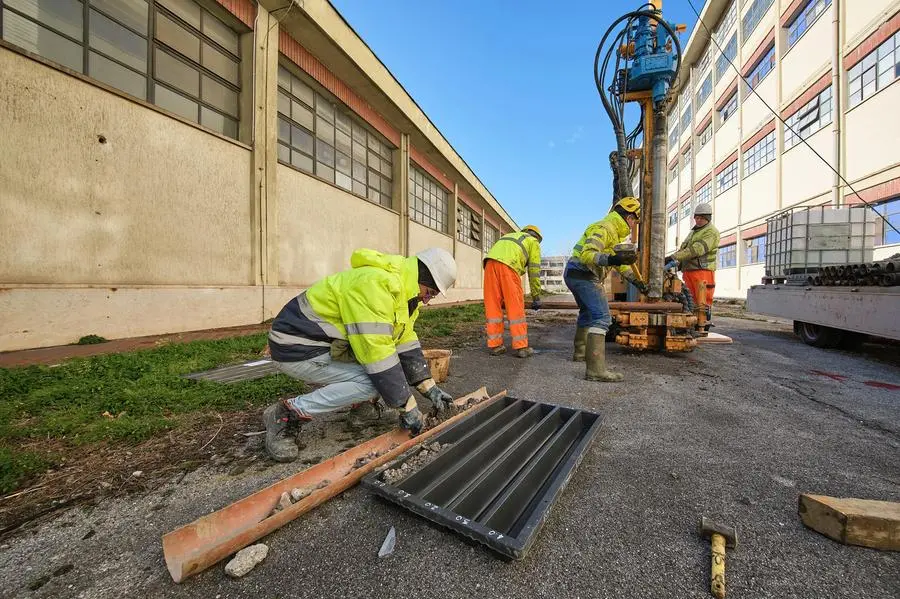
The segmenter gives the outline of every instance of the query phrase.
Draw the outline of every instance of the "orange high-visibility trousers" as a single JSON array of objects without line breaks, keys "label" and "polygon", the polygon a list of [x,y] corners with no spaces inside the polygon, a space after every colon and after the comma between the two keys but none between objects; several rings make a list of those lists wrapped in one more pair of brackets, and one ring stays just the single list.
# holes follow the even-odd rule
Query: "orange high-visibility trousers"
[{"label": "orange high-visibility trousers", "polygon": [[690,291],[692,295],[694,303],[699,305],[701,300],[700,295],[700,283],[706,281],[706,297],[705,301],[706,305],[711,306],[713,299],[715,288],[715,271],[705,270],[691,270],[683,272],[683,281]]},{"label": "orange high-visibility trousers", "polygon": [[486,259],[483,284],[487,342],[488,349],[502,346],[504,330],[503,311],[505,307],[508,320],[513,350],[528,347],[527,326],[525,317],[524,294],[521,278],[512,268],[496,260]]}]

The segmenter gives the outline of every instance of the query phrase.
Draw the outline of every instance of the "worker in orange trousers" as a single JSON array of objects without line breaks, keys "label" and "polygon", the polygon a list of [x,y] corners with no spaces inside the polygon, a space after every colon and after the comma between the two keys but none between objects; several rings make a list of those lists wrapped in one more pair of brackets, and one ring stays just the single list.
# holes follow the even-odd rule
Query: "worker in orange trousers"
[{"label": "worker in orange trousers", "polygon": [[484,300],[486,323],[487,345],[492,355],[500,355],[506,352],[503,340],[504,327],[503,312],[505,308],[515,357],[528,358],[535,353],[528,343],[523,287],[521,277],[528,272],[533,309],[539,309],[542,290],[540,280],[540,242],[542,238],[539,228],[530,224],[520,231],[504,235],[494,244],[484,260]]}]

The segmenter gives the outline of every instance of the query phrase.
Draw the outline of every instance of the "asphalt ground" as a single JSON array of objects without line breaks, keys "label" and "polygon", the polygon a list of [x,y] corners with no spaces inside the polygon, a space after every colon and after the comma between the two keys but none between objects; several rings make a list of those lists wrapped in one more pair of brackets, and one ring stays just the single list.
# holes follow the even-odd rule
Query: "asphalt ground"
[{"label": "asphalt ground", "polygon": [[[548,517],[530,553],[522,561],[504,561],[486,549],[355,488],[266,537],[269,558],[243,579],[230,580],[218,565],[179,585],[172,583],[162,559],[161,535],[293,472],[297,466],[274,466],[233,477],[205,467],[148,495],[107,501],[93,508],[76,508],[5,541],[0,550],[0,597],[299,597],[488,597],[709,598],[709,545],[696,532],[701,515],[738,527],[739,546],[728,553],[726,579],[728,598],[900,598],[900,554],[841,545],[803,527],[796,511],[800,492],[900,501],[900,389],[900,359],[896,346],[868,346],[861,352],[819,350],[800,343],[786,324],[719,318],[717,331],[734,337],[732,345],[708,345],[687,355],[631,354],[610,344],[609,365],[627,375],[624,384],[605,384],[583,381],[583,365],[569,362],[573,324],[548,313],[532,319],[531,344],[538,352],[533,358],[489,357],[481,347],[455,352],[446,389],[459,395],[485,384],[492,393],[507,388],[511,396],[595,410],[604,417],[601,431]],[[376,557],[389,527],[396,527],[397,545],[392,556]]]}]

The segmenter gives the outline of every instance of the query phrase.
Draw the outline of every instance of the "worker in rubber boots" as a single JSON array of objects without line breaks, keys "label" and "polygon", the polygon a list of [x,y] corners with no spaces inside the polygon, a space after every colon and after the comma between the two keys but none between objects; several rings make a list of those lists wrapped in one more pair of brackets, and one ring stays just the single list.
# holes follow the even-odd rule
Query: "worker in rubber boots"
[{"label": "worker in rubber boots", "polygon": [[586,380],[616,382],[624,378],[622,374],[606,370],[605,351],[605,338],[612,321],[603,285],[610,268],[615,268],[629,281],[637,286],[644,294],[648,291],[646,285],[635,277],[630,265],[636,262],[637,254],[634,249],[616,250],[616,246],[630,237],[631,229],[640,220],[640,201],[633,197],[625,197],[614,204],[607,216],[589,226],[573,249],[573,253],[565,266],[564,279],[567,287],[574,295],[579,311],[575,336],[573,361],[586,361]]},{"label": "worker in rubber boots", "polygon": [[666,258],[666,264],[676,263],[683,272],[683,280],[692,295],[694,302],[700,302],[700,282],[706,282],[707,330],[711,319],[711,308],[715,287],[715,273],[717,258],[717,253],[720,241],[720,233],[712,223],[712,206],[708,203],[699,203],[694,210],[694,219],[695,225],[681,245],[679,250]]},{"label": "worker in rubber boots", "polygon": [[506,352],[503,340],[504,327],[503,318],[504,306],[507,314],[513,350],[518,358],[529,358],[534,352],[528,344],[523,287],[521,278],[527,270],[532,300],[532,309],[540,309],[540,296],[542,292],[540,280],[540,244],[542,237],[539,228],[530,224],[521,230],[502,236],[492,247],[484,260],[484,276],[483,285],[487,343],[491,355],[500,355]]},{"label": "worker in rubber boots", "polygon": [[420,304],[426,304],[439,293],[445,293],[456,281],[457,266],[451,254],[440,248],[428,248],[411,257],[384,254],[370,249],[359,249],[352,254],[350,269],[324,278],[286,304],[273,321],[268,341],[272,358],[278,370],[289,376],[321,387],[309,393],[275,403],[264,409],[263,418],[266,428],[266,450],[273,459],[284,462],[296,459],[299,451],[292,431],[316,415],[381,397],[387,405],[400,410],[400,426],[418,435],[423,425],[422,416],[411,390],[412,385],[439,411],[445,410],[453,398],[435,384],[414,329]]}]

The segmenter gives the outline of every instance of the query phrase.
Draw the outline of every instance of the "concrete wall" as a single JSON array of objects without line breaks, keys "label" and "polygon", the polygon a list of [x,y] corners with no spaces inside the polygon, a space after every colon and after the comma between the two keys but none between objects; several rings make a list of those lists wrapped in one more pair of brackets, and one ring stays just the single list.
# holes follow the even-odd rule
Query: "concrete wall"
[{"label": "concrete wall", "polygon": [[794,45],[788,49],[781,62],[782,98],[790,100],[796,97],[813,82],[809,80],[813,73],[820,73],[823,67],[830,66],[834,46],[832,21],[834,6],[833,3],[813,24]]},{"label": "concrete wall", "polygon": [[0,49],[0,130],[9,144],[0,155],[0,221],[4,232],[0,239],[0,282],[28,284],[95,284],[240,285],[254,282],[250,267],[250,150],[200,130],[9,51]]},{"label": "concrete wall", "polygon": [[718,229],[723,232],[727,231],[737,226],[739,219],[738,192],[737,184],[715,198],[713,207],[714,215],[714,221]]},{"label": "concrete wall", "polygon": [[778,210],[778,196],[776,186],[776,163],[773,161],[744,179],[742,183],[741,210],[740,220],[743,224]]},{"label": "concrete wall", "polygon": [[[786,151],[782,158],[782,184],[781,197],[794,203],[818,196],[830,190],[833,182],[833,173],[809,148],[802,144],[798,144]],[[822,156],[828,156],[832,153],[833,141],[833,134],[829,126],[810,136],[807,140],[814,149]]]},{"label": "concrete wall", "polygon": [[354,196],[316,178],[279,164],[277,168],[278,229],[279,285],[308,286],[323,277],[349,267],[350,256],[355,249],[366,247],[389,253],[399,253],[399,234],[400,218],[396,213]]},{"label": "concrete wall", "polygon": [[773,116],[765,104],[773,108],[777,108],[776,92],[777,88],[777,78],[775,72],[770,72],[756,88],[757,95],[749,91],[745,95],[742,110],[742,126],[745,138],[752,135],[762,126],[772,120]]},{"label": "concrete wall", "polygon": [[879,91],[848,111],[846,115],[846,154],[846,177],[852,182],[871,174],[900,163],[900,148],[896,142],[900,137],[900,113],[896,110],[900,99],[900,78],[884,89]]},{"label": "concrete wall", "polygon": [[713,154],[712,143],[708,142],[696,152],[695,163],[695,175],[694,180],[698,181],[707,175],[713,167]]},{"label": "concrete wall", "polygon": [[848,6],[842,16],[845,29],[845,35],[848,42],[853,42],[860,36],[867,34],[871,28],[879,23],[896,11],[897,5],[896,0],[870,0],[858,1],[848,0],[852,5],[852,9]]},{"label": "concrete wall", "polygon": [[715,134],[716,138],[715,153],[715,164],[717,165],[732,153],[737,148],[739,140],[739,115],[735,114],[730,117],[725,123],[721,125]]}]

